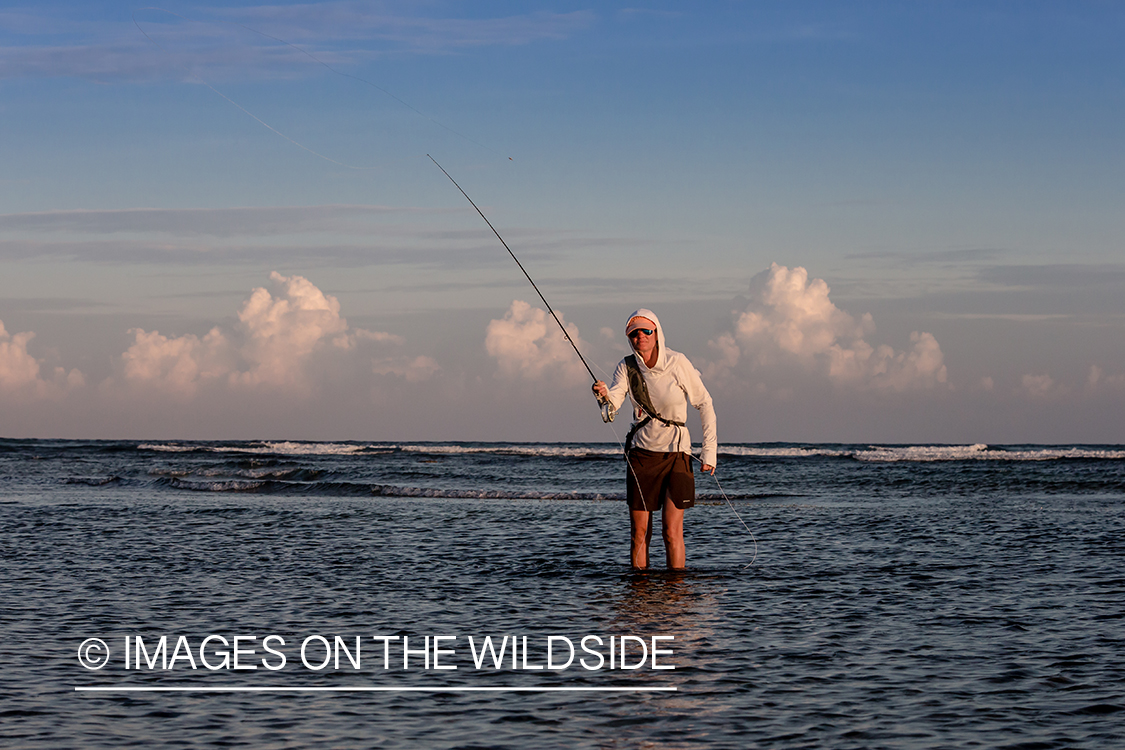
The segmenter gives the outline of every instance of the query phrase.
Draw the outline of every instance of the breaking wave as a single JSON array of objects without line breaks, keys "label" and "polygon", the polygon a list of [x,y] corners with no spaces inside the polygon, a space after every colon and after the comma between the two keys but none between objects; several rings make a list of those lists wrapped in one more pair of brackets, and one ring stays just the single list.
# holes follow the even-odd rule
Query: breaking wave
[{"label": "breaking wave", "polygon": [[620,446],[614,446],[595,444],[583,446],[522,444],[465,445],[461,444],[439,444],[435,445],[417,444],[394,446],[399,450],[410,453],[451,454],[488,454],[545,457],[559,457],[572,458],[621,456],[623,452]]},{"label": "breaking wave", "polygon": [[[285,441],[108,441],[76,443],[65,441],[0,441],[27,454],[24,471],[48,476],[53,466],[67,467],[57,479],[76,489],[84,485],[122,493],[145,493],[148,489],[209,494],[238,493],[283,497],[442,498],[517,500],[615,500],[622,497],[624,470],[620,446],[610,443],[337,442]],[[1117,493],[1125,490],[1125,445],[868,444],[730,443],[721,445],[718,480],[734,500],[792,497],[839,498],[859,491],[867,498],[882,497],[893,488],[910,487],[915,497],[966,496],[1020,493],[1026,497],[1065,494]],[[708,502],[708,492],[720,497],[715,480],[697,474],[697,500]]]},{"label": "breaking wave", "polygon": [[136,446],[138,450],[168,453],[216,453],[295,456],[317,456],[378,454],[398,452],[449,455],[466,455],[487,454],[544,457],[570,457],[575,458],[619,456],[623,453],[621,447],[597,444],[585,445],[519,444],[472,444],[450,443],[426,444],[281,442],[256,442],[241,444],[176,443],[142,443]]},{"label": "breaking wave", "polygon": [[[730,458],[796,459],[801,458],[840,458],[871,462],[919,462],[979,460],[1011,461],[1044,461],[1066,459],[1125,460],[1125,451],[1118,446],[1003,446],[980,443],[968,445],[742,444],[719,445],[719,455]],[[349,442],[325,443],[294,441],[264,442],[241,443],[140,443],[137,450],[170,453],[207,453],[286,456],[358,456],[396,453],[453,456],[491,455],[581,459],[619,458],[623,453],[620,445],[601,443],[579,444],[465,443],[371,443]]]},{"label": "breaking wave", "polygon": [[1045,461],[1065,459],[1114,460],[1125,460],[1125,450],[1114,448],[1082,447],[1044,447],[996,446],[979,443],[970,445],[866,446],[806,446],[794,445],[772,446],[746,445],[720,445],[719,454],[728,457],[793,458],[837,457],[869,462],[924,462],[947,461]]},{"label": "breaking wave", "polygon": [[375,446],[366,444],[344,443],[294,442],[285,441],[281,442],[259,442],[240,444],[172,443],[142,443],[137,446],[138,450],[173,453],[201,452],[264,455],[318,455],[322,456],[335,455],[350,455],[362,453],[385,452],[393,450],[393,446]]}]

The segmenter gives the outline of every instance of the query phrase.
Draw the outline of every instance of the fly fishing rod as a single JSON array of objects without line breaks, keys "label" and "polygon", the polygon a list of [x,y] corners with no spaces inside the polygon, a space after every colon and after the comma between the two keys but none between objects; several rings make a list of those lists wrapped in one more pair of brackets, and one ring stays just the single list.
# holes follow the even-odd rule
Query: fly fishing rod
[{"label": "fly fishing rod", "polygon": [[[525,268],[505,241],[483,212],[454,179],[431,155],[427,154],[428,158],[439,168],[469,202],[489,227],[517,264],[559,326],[564,335],[595,382],[598,380],[559,318]],[[754,545],[753,559],[742,569],[744,570],[753,565],[756,560],[758,552],[758,543],[753,533],[740,516],[716,478],[712,469],[712,476],[715,480],[721,494],[736,517],[750,535]],[[600,405],[603,422],[609,423],[614,420],[616,411],[608,398],[599,396],[597,401]],[[635,472],[632,465],[628,460],[628,454],[623,444],[622,448],[626,453],[626,461],[629,471]],[[692,458],[702,463],[702,461],[689,453]]]},{"label": "fly fishing rod", "polygon": [[[482,218],[511,256],[532,286],[560,328],[563,334],[574,350],[594,381],[598,380],[559,318],[530,275],[505,241],[483,212],[454,179],[431,155],[427,154],[428,158],[440,169],[468,201]],[[602,418],[605,423],[613,421],[615,414],[615,409],[606,397],[598,396],[598,402],[601,406]]]}]

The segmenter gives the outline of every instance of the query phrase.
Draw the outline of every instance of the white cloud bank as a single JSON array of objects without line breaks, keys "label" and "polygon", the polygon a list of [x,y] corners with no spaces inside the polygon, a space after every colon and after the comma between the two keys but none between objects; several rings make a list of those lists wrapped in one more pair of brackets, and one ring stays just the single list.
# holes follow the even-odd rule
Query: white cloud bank
[{"label": "white cloud bank", "polygon": [[235,331],[225,332],[217,326],[201,338],[191,334],[171,338],[154,331],[131,329],[135,341],[121,357],[123,379],[126,385],[148,387],[182,399],[191,399],[201,388],[212,387],[241,391],[264,389],[305,395],[318,389],[340,371],[358,363],[371,374],[396,375],[411,381],[424,380],[439,369],[433,359],[383,353],[372,350],[401,344],[403,340],[393,334],[349,328],[336,298],[326,294],[302,276],[285,277],[274,271],[275,294],[264,288],[255,288],[238,313],[240,324]]},{"label": "white cloud bank", "polygon": [[84,377],[81,372],[75,369],[68,372],[62,367],[55,368],[50,379],[41,377],[41,362],[28,352],[27,345],[36,335],[32,332],[9,334],[0,320],[0,395],[18,395],[35,399],[55,399],[63,397],[70,389],[84,386]]},{"label": "white cloud bank", "polygon": [[1119,389],[1125,386],[1125,374],[1107,374],[1101,366],[1095,364],[1090,367],[1087,378],[1087,389],[1092,391],[1099,389]]},{"label": "white cloud bank", "polygon": [[[514,300],[503,319],[491,321],[488,326],[485,344],[488,354],[496,360],[499,368],[498,374],[506,378],[528,380],[555,380],[559,382],[576,382],[582,380],[585,370],[559,326],[548,312],[519,300]],[[585,346],[575,325],[566,323],[563,314],[556,311],[568,334],[580,350]]]},{"label": "white cloud bank", "polygon": [[1057,401],[1073,393],[1084,392],[1087,396],[1108,395],[1120,395],[1125,387],[1125,373],[1108,373],[1101,365],[1091,364],[1088,370],[1084,385],[1084,389],[1075,382],[1060,382],[1047,372],[1023,374],[1014,390],[1014,394],[1036,401]]},{"label": "white cloud bank", "polygon": [[731,328],[709,343],[714,357],[705,374],[721,383],[741,382],[783,393],[791,392],[798,383],[811,378],[817,382],[883,392],[903,392],[938,388],[947,385],[947,373],[940,346],[931,333],[911,332],[909,347],[900,351],[886,345],[873,346],[866,340],[876,329],[870,313],[857,319],[837,307],[829,298],[829,286],[821,279],[811,279],[803,267],[788,268],[774,263],[769,269],[753,277],[743,308],[733,312]]},{"label": "white cloud bank", "polygon": [[1067,388],[1056,383],[1049,374],[1043,373],[1041,374],[1026,374],[1021,377],[1020,386],[1017,392],[1035,399],[1046,399],[1067,392]]}]

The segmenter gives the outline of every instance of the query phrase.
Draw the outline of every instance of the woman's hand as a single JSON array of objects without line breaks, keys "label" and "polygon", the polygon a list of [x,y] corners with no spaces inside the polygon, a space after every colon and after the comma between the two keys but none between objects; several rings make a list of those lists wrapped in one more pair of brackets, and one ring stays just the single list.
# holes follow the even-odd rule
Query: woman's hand
[{"label": "woman's hand", "polygon": [[600,402],[606,398],[608,393],[608,389],[605,383],[599,380],[592,385],[592,390]]},{"label": "woman's hand", "polygon": [[702,473],[708,473],[714,476],[715,470],[715,466],[710,465],[706,464],[702,464]]}]

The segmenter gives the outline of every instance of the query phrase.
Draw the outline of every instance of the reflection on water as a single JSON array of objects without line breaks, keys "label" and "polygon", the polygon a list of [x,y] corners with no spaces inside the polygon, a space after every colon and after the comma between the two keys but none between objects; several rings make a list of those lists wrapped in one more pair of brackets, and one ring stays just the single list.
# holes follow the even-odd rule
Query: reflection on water
[{"label": "reflection on water", "polygon": [[[826,493],[791,502],[763,500],[738,504],[762,545],[753,568],[749,539],[725,506],[700,504],[687,516],[688,570],[632,572],[627,565],[627,516],[620,502],[573,500],[402,498],[326,494],[326,484],[387,480],[370,457],[260,458],[238,469],[254,481],[307,481],[318,486],[310,495],[187,491],[134,480],[153,471],[211,471],[213,455],[115,452],[87,446],[36,461],[0,456],[0,482],[6,482],[0,521],[0,656],[5,666],[0,738],[9,747],[72,748],[252,746],[256,748],[797,747],[989,747],[1100,748],[1124,744],[1125,660],[1121,651],[1125,582],[1119,570],[1125,517],[1120,465],[1035,466],[1009,489],[982,464],[926,464],[919,470],[828,456],[789,469]],[[124,670],[117,661],[100,673],[84,670],[74,657],[81,639],[100,636],[115,646],[127,635],[186,635],[195,643],[209,634],[282,634],[297,649],[302,636],[458,635],[460,668],[442,673],[377,667],[241,672]],[[674,635],[675,670],[541,670],[474,668],[467,653],[466,636],[582,637]],[[431,687],[434,693],[324,694],[76,694],[75,684],[210,685],[231,684],[304,686],[370,685]],[[486,476],[523,472],[520,482],[538,490],[565,491],[556,459],[489,453],[483,458],[451,454],[452,476],[470,477],[474,460]],[[677,686],[675,693],[441,693],[442,686]],[[747,461],[729,472],[797,487],[780,467]],[[424,454],[408,471],[435,471]],[[565,458],[597,466],[601,457]],[[92,481],[63,483],[80,473]]]},{"label": "reflection on water", "polygon": [[[677,692],[662,697],[658,705],[652,707],[650,720],[639,725],[627,724],[621,728],[621,737],[638,743],[630,746],[685,747],[689,744],[704,743],[712,732],[711,723],[722,724],[727,702],[717,694],[713,679],[729,672],[722,660],[730,655],[722,636],[724,612],[719,602],[727,590],[726,573],[696,569],[689,569],[635,572],[626,577],[613,617],[614,627],[624,632],[656,633],[675,635],[676,669],[650,676],[676,686]],[[675,724],[674,735],[659,728],[663,723]],[[620,745],[606,744],[600,747],[616,747]]]},{"label": "reflection on water", "polygon": [[724,590],[722,577],[713,573],[689,570],[633,572],[625,576],[622,589],[613,602],[612,628],[624,632],[658,633],[675,635],[677,649],[683,651],[687,645],[707,639],[713,632],[713,622],[719,615],[718,598]]}]

